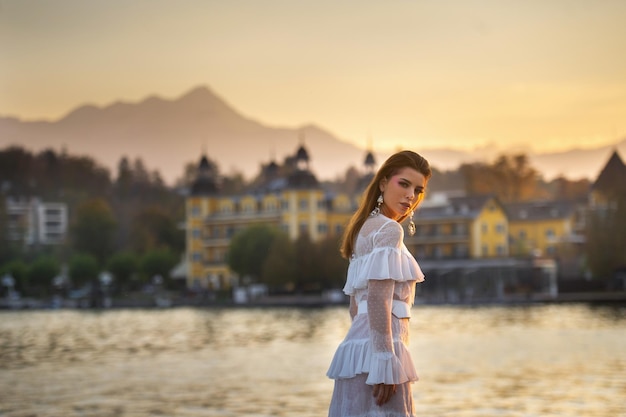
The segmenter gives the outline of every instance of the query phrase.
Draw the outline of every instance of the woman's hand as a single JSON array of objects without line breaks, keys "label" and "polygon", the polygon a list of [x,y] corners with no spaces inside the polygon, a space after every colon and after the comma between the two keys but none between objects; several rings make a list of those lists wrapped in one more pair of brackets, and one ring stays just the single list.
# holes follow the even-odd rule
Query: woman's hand
[{"label": "woman's hand", "polygon": [[396,385],[392,384],[388,385],[384,384],[378,384],[373,386],[373,395],[376,399],[377,406],[381,406],[389,401],[394,393],[396,392]]}]

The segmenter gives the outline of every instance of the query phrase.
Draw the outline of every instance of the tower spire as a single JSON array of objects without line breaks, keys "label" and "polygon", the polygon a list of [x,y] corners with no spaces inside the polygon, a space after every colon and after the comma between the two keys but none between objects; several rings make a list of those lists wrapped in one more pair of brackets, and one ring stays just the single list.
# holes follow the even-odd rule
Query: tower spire
[{"label": "tower spire", "polygon": [[373,141],[370,133],[368,131],[367,147],[367,151],[364,163],[366,172],[369,174],[374,172],[376,163],[372,150],[372,145]]}]

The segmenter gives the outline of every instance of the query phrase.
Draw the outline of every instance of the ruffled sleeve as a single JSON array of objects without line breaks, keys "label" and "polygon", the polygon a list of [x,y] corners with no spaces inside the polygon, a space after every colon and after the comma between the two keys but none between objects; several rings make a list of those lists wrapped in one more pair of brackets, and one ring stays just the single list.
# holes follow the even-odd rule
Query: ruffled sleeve
[{"label": "ruffled sleeve", "polygon": [[391,221],[384,225],[382,229],[369,238],[374,239],[373,250],[365,254],[351,258],[346,281],[343,291],[348,295],[354,295],[356,290],[366,288],[369,280],[379,280],[392,279],[396,281],[416,281],[421,283],[424,279],[424,275],[415,259],[403,243],[403,229],[398,223]]}]

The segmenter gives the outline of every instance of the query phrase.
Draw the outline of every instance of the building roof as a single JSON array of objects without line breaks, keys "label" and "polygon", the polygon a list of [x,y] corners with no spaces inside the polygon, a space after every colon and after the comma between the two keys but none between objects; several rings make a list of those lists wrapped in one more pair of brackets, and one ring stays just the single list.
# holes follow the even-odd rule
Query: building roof
[{"label": "building roof", "polygon": [[626,166],[618,154],[616,149],[612,154],[596,180],[592,185],[592,191],[598,191],[606,193],[606,192],[611,193],[615,191],[624,189],[624,182],[626,182]]},{"label": "building roof", "polygon": [[368,151],[365,158],[364,163],[364,165],[368,168],[373,168],[376,164],[374,156],[372,152],[370,151]]},{"label": "building roof", "polygon": [[544,220],[565,219],[570,217],[575,213],[576,205],[569,201],[533,201],[529,202],[513,203],[504,205],[509,221],[533,221]]},{"label": "building roof", "polygon": [[217,193],[219,191],[215,176],[215,168],[209,161],[205,154],[203,155],[199,163],[197,176],[191,186],[191,195],[209,195]]},{"label": "building roof", "polygon": [[319,188],[319,183],[316,177],[308,169],[304,170],[297,169],[293,172],[287,177],[287,181],[286,188],[308,189],[309,188]]},{"label": "building roof", "polygon": [[297,161],[309,162],[310,159],[308,153],[306,149],[302,144],[298,149],[295,156]]},{"label": "building roof", "polygon": [[417,217],[424,220],[451,219],[451,218],[464,219],[473,219],[477,217],[489,201],[493,200],[497,201],[493,195],[481,195],[479,196],[449,197],[437,204],[429,204],[419,207]]}]

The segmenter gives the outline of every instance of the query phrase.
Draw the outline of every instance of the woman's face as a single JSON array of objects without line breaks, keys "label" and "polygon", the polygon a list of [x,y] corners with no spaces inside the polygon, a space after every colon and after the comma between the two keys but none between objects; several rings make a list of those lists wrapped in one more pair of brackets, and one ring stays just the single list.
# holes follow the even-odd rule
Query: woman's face
[{"label": "woman's face", "polygon": [[396,221],[401,216],[406,214],[414,207],[419,195],[424,192],[426,181],[424,175],[414,169],[409,167],[405,167],[388,179],[383,179],[380,184],[380,189],[383,194],[383,203],[381,207],[381,212],[386,216]]}]

